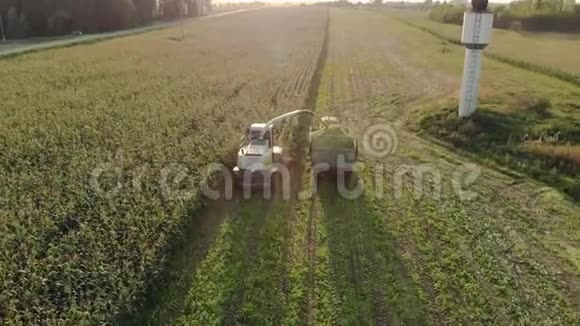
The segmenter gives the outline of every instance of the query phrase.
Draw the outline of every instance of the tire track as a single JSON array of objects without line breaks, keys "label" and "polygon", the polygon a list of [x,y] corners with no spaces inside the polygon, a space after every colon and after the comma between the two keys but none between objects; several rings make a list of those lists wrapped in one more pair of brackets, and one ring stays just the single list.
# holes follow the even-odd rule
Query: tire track
[{"label": "tire track", "polygon": [[[238,270],[239,275],[247,275],[252,267],[252,262],[256,254],[258,246],[258,242],[265,225],[266,218],[270,217],[272,212],[272,202],[259,198],[240,203],[240,210],[250,209],[253,204],[258,205],[258,209],[253,209],[249,212],[236,216],[240,219],[243,219],[240,226],[242,230],[249,228],[249,234],[245,235],[241,235],[243,241],[235,245],[246,248],[242,251],[246,254],[241,257],[234,257],[237,261],[233,262],[241,265]],[[224,305],[224,311],[225,315],[223,321],[225,325],[235,325],[239,324],[240,310],[242,306],[245,292],[245,287],[246,277],[238,279],[237,286]],[[259,212],[267,212],[267,214],[255,214]]]},{"label": "tire track", "polygon": [[314,201],[310,200],[309,210],[307,235],[308,263],[308,274],[306,283],[308,288],[307,303],[307,316],[306,320],[308,325],[313,325],[315,320],[314,309],[316,306],[316,299],[314,291],[315,287],[316,252],[317,248],[317,234],[315,218],[315,212]]},{"label": "tire track", "polygon": [[[314,201],[310,202],[307,233],[308,267],[307,286],[308,287],[306,320],[308,324],[313,324],[315,319],[313,312],[316,305],[315,298],[315,279],[317,240],[317,234],[314,210]],[[323,72],[325,67],[328,54],[330,33],[330,10],[327,8],[326,19],[325,32],[320,53],[313,72],[304,106],[307,110],[315,111],[319,96]],[[307,126],[310,126],[310,120]]]},{"label": "tire track", "polygon": [[344,320],[346,324],[370,324],[372,313],[365,286],[362,259],[364,258],[361,246],[360,231],[355,220],[359,218],[355,210],[356,203],[346,201],[337,191],[336,184],[331,176],[324,176],[320,178],[318,199],[322,207],[320,217],[324,222],[324,226],[328,231],[328,246],[331,269],[331,281],[337,292],[340,308],[337,320]]}]

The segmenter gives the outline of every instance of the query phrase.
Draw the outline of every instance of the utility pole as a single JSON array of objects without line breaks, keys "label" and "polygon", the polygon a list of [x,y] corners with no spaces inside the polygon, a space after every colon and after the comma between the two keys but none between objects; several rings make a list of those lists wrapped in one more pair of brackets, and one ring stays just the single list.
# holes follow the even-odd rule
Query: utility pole
[{"label": "utility pole", "polygon": [[0,8],[0,32],[2,39],[3,42],[6,41],[6,37],[5,35],[3,21],[2,16],[2,12]]},{"label": "utility pole", "polygon": [[472,0],[473,9],[464,13],[463,27],[461,41],[465,48],[465,57],[458,116],[463,117],[469,117],[476,111],[481,67],[482,62],[483,50],[489,43],[491,36],[493,21],[493,14],[487,10],[487,0]]}]

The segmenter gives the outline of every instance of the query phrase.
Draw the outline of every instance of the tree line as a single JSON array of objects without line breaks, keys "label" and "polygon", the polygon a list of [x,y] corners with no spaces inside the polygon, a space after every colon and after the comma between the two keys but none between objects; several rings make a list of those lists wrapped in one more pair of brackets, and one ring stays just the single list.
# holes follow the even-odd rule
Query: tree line
[{"label": "tree line", "polygon": [[181,15],[188,16],[204,15],[203,8],[211,5],[210,0],[0,0],[0,14],[4,32],[9,39],[33,36],[64,35],[77,31],[84,33],[95,33],[115,30],[150,24],[157,19],[174,19]]}]

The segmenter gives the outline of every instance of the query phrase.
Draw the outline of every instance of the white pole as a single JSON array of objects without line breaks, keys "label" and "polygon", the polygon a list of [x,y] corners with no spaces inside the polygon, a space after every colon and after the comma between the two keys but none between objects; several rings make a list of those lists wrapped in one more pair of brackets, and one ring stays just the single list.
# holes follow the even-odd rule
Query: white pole
[{"label": "white pole", "polygon": [[482,60],[482,50],[466,49],[462,83],[459,110],[459,117],[467,117],[474,113],[476,109],[477,103],[479,83]]},{"label": "white pole", "polygon": [[461,117],[469,117],[476,111],[480,76],[481,70],[483,50],[490,41],[493,21],[493,14],[487,11],[483,8],[484,11],[468,11],[464,13],[463,27],[461,40],[466,49],[459,105],[458,115]]}]

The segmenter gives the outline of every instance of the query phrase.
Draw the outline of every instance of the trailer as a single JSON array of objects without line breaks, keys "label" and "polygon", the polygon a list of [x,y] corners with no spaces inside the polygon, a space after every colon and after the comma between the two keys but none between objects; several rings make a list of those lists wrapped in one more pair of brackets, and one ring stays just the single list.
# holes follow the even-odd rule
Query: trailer
[{"label": "trailer", "polygon": [[313,169],[316,173],[323,172],[329,172],[333,174],[345,173],[348,178],[352,172],[352,165],[358,161],[358,145],[356,140],[348,134],[344,129],[340,127],[339,120],[335,117],[324,117],[320,120],[324,123],[321,129],[312,131],[310,137],[310,158]]}]

